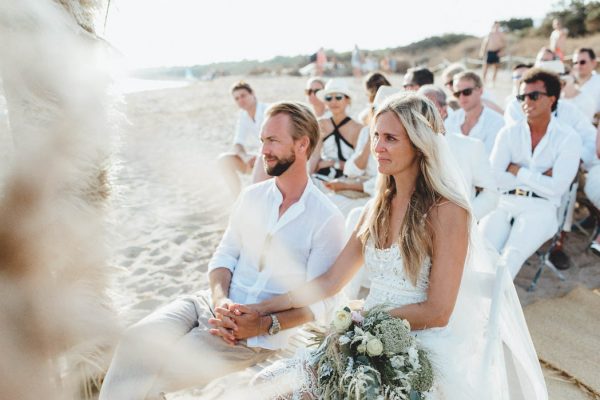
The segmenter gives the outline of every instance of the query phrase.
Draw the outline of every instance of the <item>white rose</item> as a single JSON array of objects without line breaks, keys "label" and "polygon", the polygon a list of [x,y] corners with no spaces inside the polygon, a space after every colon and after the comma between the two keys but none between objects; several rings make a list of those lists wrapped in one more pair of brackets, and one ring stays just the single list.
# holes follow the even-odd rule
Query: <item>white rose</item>
[{"label": "white rose", "polygon": [[364,343],[361,343],[361,344],[357,346],[357,350],[359,353],[363,353],[364,355],[365,351],[366,353],[367,347]]},{"label": "white rose", "polygon": [[351,313],[345,310],[341,310],[336,312],[334,317],[333,324],[336,330],[341,333],[342,332],[346,331],[350,326],[352,324]]},{"label": "white rose", "polygon": [[402,321],[406,328],[407,328],[410,332],[411,328],[409,321],[405,319],[402,320]]},{"label": "white rose", "polygon": [[375,338],[368,341],[366,348],[368,355],[373,356],[378,356],[382,354],[383,350],[383,344],[380,339]]}]

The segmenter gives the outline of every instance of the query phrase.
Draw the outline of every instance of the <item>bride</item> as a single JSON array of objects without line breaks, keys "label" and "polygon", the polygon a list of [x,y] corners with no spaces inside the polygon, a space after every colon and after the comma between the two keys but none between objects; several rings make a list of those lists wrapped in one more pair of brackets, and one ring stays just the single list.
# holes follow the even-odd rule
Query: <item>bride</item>
[{"label": "bride", "polygon": [[[372,148],[378,163],[379,179],[376,196],[365,208],[353,233],[339,257],[329,271],[298,289],[251,306],[238,306],[241,312],[247,307],[264,314],[302,307],[338,293],[364,263],[371,281],[370,292],[364,303],[365,311],[377,305],[390,306],[390,315],[408,320],[415,336],[431,356],[435,377],[434,388],[428,398],[439,400],[470,399],[548,399],[543,378],[512,282],[508,278],[499,325],[488,326],[491,294],[480,277],[494,272],[474,227],[466,188],[443,138],[443,123],[433,104],[424,97],[409,92],[388,99],[376,113],[372,130]],[[303,379],[293,379],[295,396],[315,397],[315,384],[305,363],[289,361],[261,373],[271,386],[277,386],[273,380],[295,369],[304,370]],[[497,349],[492,362],[485,363],[484,351],[488,348]],[[499,335],[492,334],[490,330],[499,330]]]}]

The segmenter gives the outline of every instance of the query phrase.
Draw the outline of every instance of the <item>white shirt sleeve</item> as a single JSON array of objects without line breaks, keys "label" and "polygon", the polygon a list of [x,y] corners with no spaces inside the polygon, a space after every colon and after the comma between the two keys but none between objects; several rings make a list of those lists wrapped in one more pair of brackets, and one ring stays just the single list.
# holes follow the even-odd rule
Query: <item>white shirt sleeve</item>
[{"label": "white shirt sleeve", "polygon": [[362,169],[357,166],[355,162],[362,152],[367,142],[369,135],[369,127],[363,127],[360,132],[356,145],[356,149],[345,163],[344,168],[343,174],[351,178],[358,177],[364,175],[366,169]]},{"label": "white shirt sleeve", "polygon": [[504,114],[505,126],[511,125],[524,119],[525,117],[519,102],[514,98],[507,106]]},{"label": "white shirt sleeve", "polygon": [[[511,161],[511,138],[510,136],[511,130],[505,127],[498,133],[490,158],[491,165],[498,188],[503,189],[514,188],[517,182],[516,177],[507,171],[507,169]],[[514,138],[515,140],[519,140],[518,138]]]},{"label": "white shirt sleeve", "polygon": [[472,203],[473,213],[476,219],[479,220],[497,207],[500,196],[495,182],[494,175],[490,161],[488,157],[483,143],[479,141],[473,141],[474,145],[474,150],[472,155],[473,163],[473,168],[472,185],[484,189],[475,198]]},{"label": "white shirt sleeve", "polygon": [[241,234],[239,227],[241,202],[244,196],[240,196],[237,202],[234,206],[231,213],[228,224],[223,236],[208,265],[208,273],[217,268],[227,268],[233,273],[238,262],[242,245]]},{"label": "white shirt sleeve", "polygon": [[579,167],[579,163],[581,151],[581,142],[578,135],[573,132],[566,135],[564,139],[560,144],[558,151],[558,155],[552,168],[552,176],[546,176],[542,172],[534,171],[525,167],[521,167],[517,175],[517,179],[532,188],[536,194],[542,196],[555,197],[559,197],[563,195],[569,187],[575,176]]},{"label": "white shirt sleeve", "polygon": [[248,128],[247,127],[245,121],[247,118],[242,114],[246,112],[241,109],[238,115],[238,119],[236,123],[235,133],[234,137],[233,144],[238,144],[244,146],[246,145]]},{"label": "white shirt sleeve", "polygon": [[590,121],[581,110],[571,103],[565,103],[558,112],[561,113],[567,112],[568,116],[568,120],[563,121],[576,132],[580,136],[582,148],[581,149],[581,158],[586,166],[591,165],[595,159],[596,151],[596,129]]},{"label": "white shirt sleeve", "polygon": [[[344,229],[345,223],[344,218],[341,213],[336,213],[325,222],[320,230],[315,234],[313,243],[307,263],[307,282],[325,273],[333,264],[344,246]],[[331,312],[336,305],[337,297],[333,296],[313,304],[309,306],[317,323],[324,324],[330,323],[329,322]]]}]

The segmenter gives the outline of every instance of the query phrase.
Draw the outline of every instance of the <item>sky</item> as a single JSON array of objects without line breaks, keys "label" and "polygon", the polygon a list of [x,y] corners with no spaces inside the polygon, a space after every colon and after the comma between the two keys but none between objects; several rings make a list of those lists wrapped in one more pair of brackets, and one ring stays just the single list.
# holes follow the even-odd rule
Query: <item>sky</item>
[{"label": "sky", "polygon": [[278,0],[218,0],[214,1],[194,0],[111,0],[107,23],[97,31],[125,55],[127,65],[132,68],[205,64],[215,62],[248,59],[266,60],[278,55],[312,54],[322,47],[340,52],[351,51],[356,43],[363,50],[402,46],[427,37],[448,33],[462,33],[483,36],[488,32],[493,21],[529,17],[539,22],[546,13],[552,10],[556,0],[410,0],[344,0],[304,0],[300,1]]}]

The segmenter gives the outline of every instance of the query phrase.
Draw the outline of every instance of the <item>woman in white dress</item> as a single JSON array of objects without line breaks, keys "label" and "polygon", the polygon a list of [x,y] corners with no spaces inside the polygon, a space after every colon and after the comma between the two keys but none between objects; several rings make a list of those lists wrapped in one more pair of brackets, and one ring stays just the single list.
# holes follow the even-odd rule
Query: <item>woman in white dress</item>
[{"label": "woman in white dress", "polygon": [[[508,381],[503,358],[484,365],[484,350],[495,335],[487,334],[491,295],[478,277],[490,272],[491,266],[485,252],[478,242],[471,215],[466,188],[443,138],[443,124],[434,104],[424,97],[413,93],[403,93],[387,100],[376,113],[372,130],[372,147],[378,162],[379,180],[375,198],[367,206],[346,246],[330,270],[301,288],[256,305],[239,307],[242,312],[251,310],[264,314],[306,306],[340,291],[364,262],[371,280],[371,289],[364,305],[365,310],[382,304],[390,307],[390,315],[408,320],[415,336],[429,353],[434,366],[435,384],[429,399],[485,399],[508,398]],[[509,278],[508,300],[512,301],[508,315],[503,315],[498,331],[508,330],[513,340],[505,346],[520,353],[506,359],[515,360],[514,375],[518,382],[509,390],[522,396],[510,398],[548,399],[540,368],[527,331],[513,286]],[[272,380],[293,369],[301,363],[287,362],[263,373],[261,377],[271,379],[271,386],[279,386]],[[311,385],[315,384],[307,373],[303,379],[293,379],[296,394],[311,395]]]}]

